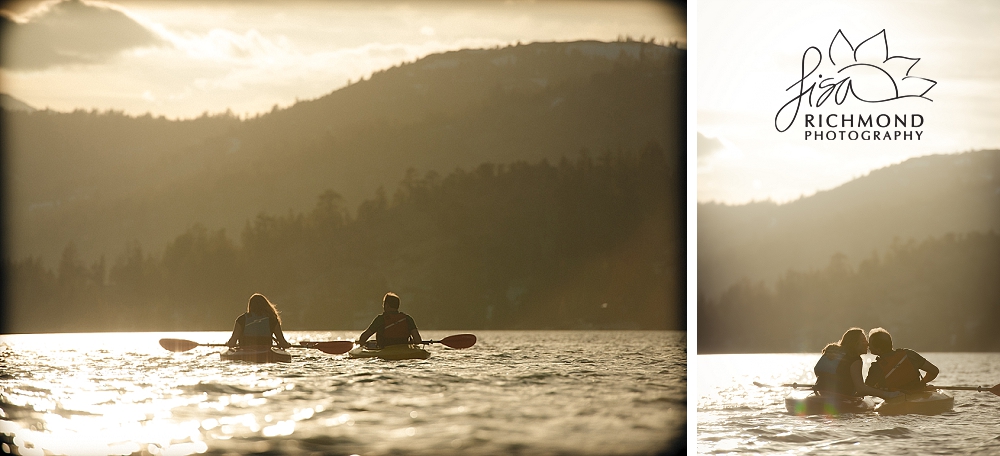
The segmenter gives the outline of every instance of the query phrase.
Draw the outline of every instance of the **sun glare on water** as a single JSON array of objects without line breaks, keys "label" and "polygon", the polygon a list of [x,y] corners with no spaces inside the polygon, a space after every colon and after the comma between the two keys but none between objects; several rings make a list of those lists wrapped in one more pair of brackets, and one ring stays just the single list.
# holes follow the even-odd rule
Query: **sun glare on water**
[{"label": "sun glare on water", "polygon": [[[183,383],[183,374],[176,369],[158,369],[159,361],[171,357],[156,343],[160,335],[155,333],[108,333],[104,334],[40,334],[0,336],[0,349],[12,364],[14,355],[36,357],[45,368],[27,372],[5,373],[5,381],[1,389],[4,418],[31,417],[27,420],[0,421],[0,432],[14,436],[13,441],[21,455],[64,454],[130,454],[143,451],[153,454],[189,454],[206,452],[209,446],[203,441],[202,423],[197,420],[177,420],[171,413],[172,409],[206,402],[209,396],[176,394],[177,383]],[[295,424],[281,422],[274,432],[289,433]],[[174,337],[206,337],[199,333],[169,333]]]}]

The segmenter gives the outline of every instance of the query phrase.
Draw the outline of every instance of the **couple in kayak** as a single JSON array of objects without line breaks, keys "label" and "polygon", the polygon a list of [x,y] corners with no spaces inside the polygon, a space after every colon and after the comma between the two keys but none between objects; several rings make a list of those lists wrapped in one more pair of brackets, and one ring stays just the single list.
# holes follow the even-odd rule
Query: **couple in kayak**
[{"label": "couple in kayak", "polygon": [[[269,348],[274,340],[280,348],[288,348],[292,346],[285,338],[281,329],[281,319],[275,305],[262,294],[256,293],[249,298],[246,312],[237,318],[230,340],[225,343],[230,347],[264,346]],[[386,346],[399,344],[420,343],[421,336],[412,317],[399,311],[400,299],[395,293],[390,292],[383,296],[383,313],[375,317],[369,327],[361,334],[356,343],[367,348],[381,348]],[[377,337],[372,345],[367,341],[373,334]]]},{"label": "couple in kayak", "polygon": [[[867,337],[861,328],[850,328],[842,337],[839,342],[828,344],[823,350],[823,354],[814,369],[817,379],[814,389],[821,393],[833,393],[848,396],[877,396],[887,400],[900,396],[908,392],[921,391],[928,388],[927,384],[938,375],[939,369],[913,350],[907,349],[893,349],[891,335],[884,328],[875,328],[870,331]],[[867,379],[862,377],[863,360],[860,355],[868,353],[869,349],[878,358],[869,368]],[[927,373],[922,376],[921,371]]]}]

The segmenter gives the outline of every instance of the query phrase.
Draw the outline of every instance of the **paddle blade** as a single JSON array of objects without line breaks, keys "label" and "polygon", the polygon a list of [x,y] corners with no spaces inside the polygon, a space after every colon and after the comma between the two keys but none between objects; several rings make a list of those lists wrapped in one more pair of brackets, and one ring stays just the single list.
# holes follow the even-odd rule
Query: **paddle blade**
[{"label": "paddle blade", "polygon": [[159,344],[167,350],[174,352],[182,352],[190,350],[198,346],[199,344],[193,341],[181,339],[163,338],[165,339],[160,339]]},{"label": "paddle blade", "polygon": [[944,390],[975,391],[980,392],[989,392],[995,395],[1000,396],[1000,383],[990,388],[985,387],[981,386],[947,386],[927,385],[927,390],[933,390],[935,389]]},{"label": "paddle blade", "polygon": [[477,340],[476,336],[472,334],[459,334],[446,337],[439,342],[451,348],[460,349],[468,348],[474,345]]},{"label": "paddle blade", "polygon": [[324,341],[322,342],[302,342],[300,345],[307,348],[314,348],[329,354],[342,354],[347,352],[352,349],[354,345],[352,341]]}]

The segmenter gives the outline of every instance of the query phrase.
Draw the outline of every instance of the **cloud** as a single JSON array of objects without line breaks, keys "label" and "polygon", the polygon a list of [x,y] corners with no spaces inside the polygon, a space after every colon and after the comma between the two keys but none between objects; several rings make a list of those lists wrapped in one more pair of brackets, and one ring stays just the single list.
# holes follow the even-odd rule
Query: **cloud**
[{"label": "cloud", "polygon": [[698,131],[697,142],[697,156],[699,163],[709,158],[719,152],[723,151],[726,147],[719,139],[706,136],[699,132]]},{"label": "cloud", "polygon": [[163,45],[167,44],[160,37],[120,10],[110,6],[86,3],[80,0],[67,0],[46,4],[26,15],[25,20],[17,21],[7,16],[0,16],[0,40],[3,44],[0,62],[0,66],[12,70],[39,70],[66,65],[103,63],[130,49]]}]

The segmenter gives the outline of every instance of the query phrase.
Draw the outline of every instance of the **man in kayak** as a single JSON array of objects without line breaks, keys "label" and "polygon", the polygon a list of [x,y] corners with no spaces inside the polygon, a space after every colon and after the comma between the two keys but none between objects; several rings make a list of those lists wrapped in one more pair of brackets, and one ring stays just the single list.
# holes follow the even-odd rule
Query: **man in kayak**
[{"label": "man in kayak", "polygon": [[414,320],[408,315],[399,311],[400,299],[395,293],[390,292],[383,296],[383,313],[375,317],[371,324],[359,337],[355,343],[364,347],[370,336],[375,335],[377,348],[383,348],[390,345],[405,344],[417,344],[422,340]]},{"label": "man in kayak", "polygon": [[275,306],[263,294],[255,293],[249,299],[246,312],[237,318],[230,340],[225,344],[230,347],[268,347],[272,346],[272,340],[276,341],[280,348],[287,348],[292,345],[285,340],[281,327],[281,320]]},{"label": "man in kayak", "polygon": [[899,396],[903,393],[885,391],[865,384],[862,374],[863,361],[860,355],[868,353],[868,341],[863,330],[859,328],[852,328],[845,332],[839,342],[830,343],[823,349],[821,358],[816,365],[814,369],[817,379],[814,389],[821,394],[836,394],[844,396],[876,396],[888,399]]},{"label": "man in kayak", "polygon": [[[870,367],[865,383],[871,387],[893,391],[913,392],[927,389],[927,384],[939,375],[939,369],[916,352],[907,348],[893,349],[891,336],[884,328],[873,328],[869,333],[871,353],[876,355],[877,359]],[[920,371],[924,371],[925,375],[921,376]]]}]

